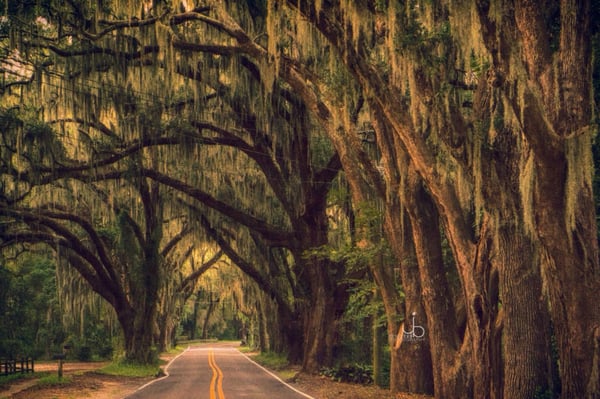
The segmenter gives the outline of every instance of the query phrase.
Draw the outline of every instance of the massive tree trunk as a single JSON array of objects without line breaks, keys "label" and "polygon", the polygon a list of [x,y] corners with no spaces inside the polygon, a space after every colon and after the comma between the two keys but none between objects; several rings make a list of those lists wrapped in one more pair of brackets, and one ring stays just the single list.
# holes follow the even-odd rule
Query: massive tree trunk
[{"label": "massive tree trunk", "polygon": [[289,362],[292,364],[301,364],[304,356],[303,327],[302,316],[296,313],[290,313],[278,306],[279,321],[280,325],[284,349],[287,353]]},{"label": "massive tree trunk", "polygon": [[[313,373],[318,373],[322,367],[333,366],[334,350],[340,340],[337,334],[339,320],[342,316],[348,300],[348,294],[342,280],[344,276],[344,266],[321,256],[304,253],[297,254],[296,259],[301,265],[299,269],[306,276],[304,279],[306,295],[306,303],[300,307],[303,317],[303,370]],[[303,216],[303,220],[301,237],[302,247],[306,250],[313,250],[321,247],[328,242],[328,218],[325,211],[326,198],[320,197],[315,200]]]},{"label": "massive tree trunk", "polygon": [[527,398],[554,391],[554,384],[552,380],[551,347],[550,343],[551,333],[548,314],[547,301],[543,292],[535,250],[535,244],[520,229],[513,221],[504,219],[497,230],[498,249],[495,254],[496,261],[500,270],[499,274],[500,302],[502,317],[502,349],[504,364],[498,373],[503,372],[503,389],[498,397]]},{"label": "massive tree trunk", "polygon": [[[390,353],[391,357],[390,378],[390,385],[393,391],[404,391],[428,394],[433,394],[434,387],[428,319],[426,315],[423,292],[426,288],[422,286],[419,274],[419,267],[414,255],[414,249],[410,240],[412,227],[408,218],[403,222],[396,216],[403,213],[399,202],[387,202],[386,212],[386,229],[396,256],[399,260],[399,269],[404,299],[400,299],[400,293],[394,282],[393,270],[387,269],[377,265],[372,267],[372,272],[382,294],[388,325],[388,331],[390,335]],[[415,327],[413,323],[424,329],[424,334],[419,333],[411,334]],[[402,301],[403,309],[397,309]]]},{"label": "massive tree trunk", "polygon": [[[517,2],[513,15],[507,13],[504,17],[515,29],[503,29],[501,35],[495,37],[496,23],[506,23],[490,18],[488,9],[484,6],[478,7],[487,48],[493,49],[504,43],[519,44],[523,47],[510,46],[503,59],[494,58],[494,63],[503,71],[523,74],[523,79],[507,77],[514,80],[517,90],[507,83],[502,86],[504,94],[519,117],[524,134],[531,146],[535,171],[532,193],[533,205],[531,215],[540,245],[540,262],[543,285],[549,299],[549,307],[557,343],[562,398],[576,397],[587,398],[599,396],[598,356],[598,339],[600,328],[600,307],[593,305],[600,290],[600,271],[591,179],[592,174],[590,114],[592,110],[591,98],[591,42],[589,38],[590,1],[564,1],[555,6],[555,18],[548,21],[547,12],[532,1]],[[559,33],[551,36],[549,24],[560,29]]]},{"label": "massive tree trunk", "polygon": [[421,184],[421,180],[412,168],[408,168],[406,186],[402,196],[411,222],[413,239],[419,271],[423,302],[427,319],[427,337],[430,342],[434,387],[435,394],[437,399],[464,397],[471,397],[473,382],[471,376],[471,366],[469,361],[471,344],[468,340],[463,343],[465,326],[459,324],[457,307],[460,305],[459,296],[454,295],[447,278],[448,271],[443,258],[439,217],[435,205]]},{"label": "massive tree trunk", "polygon": [[336,308],[336,303],[339,299],[334,297],[335,287],[328,275],[329,269],[327,262],[309,261],[304,267],[305,273],[307,273],[310,286],[310,291],[307,306],[303,309],[304,315],[304,332],[303,336],[304,348],[303,362],[302,366],[304,371],[318,373],[322,367],[330,367],[333,363],[333,352],[336,339],[336,331],[340,315]]},{"label": "massive tree trunk", "polygon": [[[538,173],[538,183],[534,195],[538,206],[535,213],[539,226],[539,238],[542,245],[541,252],[541,262],[544,287],[547,291],[559,358],[559,367],[562,397],[567,398],[573,397],[592,398],[600,397],[600,373],[598,363],[600,352],[600,307],[591,305],[598,302],[597,293],[600,292],[600,285],[595,221],[589,209],[593,209],[592,193],[589,185],[569,194],[567,187],[554,184],[562,178],[567,179],[564,172],[570,168],[578,168],[574,165],[567,166],[567,160],[561,157],[540,159],[543,164]],[[575,209],[569,211],[565,205],[568,196],[573,196]],[[555,165],[564,166],[563,174],[554,169]],[[569,226],[567,220],[574,217],[573,226]],[[572,159],[568,162],[579,163],[576,159]]]}]

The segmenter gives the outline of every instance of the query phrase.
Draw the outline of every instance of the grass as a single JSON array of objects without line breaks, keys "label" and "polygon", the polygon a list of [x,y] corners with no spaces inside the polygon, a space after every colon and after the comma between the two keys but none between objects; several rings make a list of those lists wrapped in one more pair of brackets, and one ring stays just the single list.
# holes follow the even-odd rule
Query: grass
[{"label": "grass", "polygon": [[129,377],[147,377],[154,376],[158,375],[160,371],[160,367],[157,365],[141,365],[128,362],[124,361],[117,361],[119,362],[114,362],[98,370],[98,372],[110,375],[113,375]]},{"label": "grass", "polygon": [[71,383],[72,379],[69,377],[64,376],[60,378],[55,374],[51,374],[41,378],[37,381],[36,385],[42,387],[56,386],[67,385]]},{"label": "grass", "polygon": [[[36,379],[35,386],[42,387],[52,387],[66,385],[70,384],[73,380],[69,377],[64,377],[59,379],[57,374],[53,373],[43,372],[37,372],[33,373],[25,373],[23,374],[19,373],[11,375],[5,376],[0,376],[0,387],[7,385],[9,386],[12,382],[23,380],[32,379]],[[0,399],[7,399],[10,397],[0,395]]]},{"label": "grass", "polygon": [[256,352],[256,349],[254,349],[248,346],[241,346],[237,348],[240,352],[247,354],[254,353]]},{"label": "grass", "polygon": [[36,372],[34,373],[18,373],[10,375],[4,375],[0,376],[0,387],[10,385],[12,382],[20,380],[28,379],[41,378],[50,374],[47,372]]},{"label": "grass", "polygon": [[285,368],[289,365],[286,354],[282,354],[273,352],[262,352],[254,356],[252,356],[253,360],[267,368],[278,370]]},{"label": "grass", "polygon": [[242,352],[246,353],[255,361],[264,367],[273,371],[284,381],[294,381],[299,372],[299,368],[297,366],[291,365],[287,359],[287,355],[273,352],[263,352],[256,354],[252,354],[252,350],[248,349],[247,351],[241,350]]}]

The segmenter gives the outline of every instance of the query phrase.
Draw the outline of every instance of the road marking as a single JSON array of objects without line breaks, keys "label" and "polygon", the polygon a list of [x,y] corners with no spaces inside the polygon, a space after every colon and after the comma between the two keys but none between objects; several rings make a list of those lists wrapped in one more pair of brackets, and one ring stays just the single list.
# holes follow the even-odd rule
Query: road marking
[{"label": "road marking", "polygon": [[275,379],[288,388],[302,396],[309,399],[315,399],[315,398],[303,392],[291,385],[282,380],[281,378],[258,363],[253,360],[248,356],[244,353],[238,350],[237,350],[245,359],[252,363],[256,366]]},{"label": "road marking", "polygon": [[208,362],[213,372],[210,385],[210,399],[217,399],[215,392],[216,390],[219,399],[225,399],[222,386],[223,382],[223,375],[222,371],[217,364],[215,359],[214,350],[211,348],[208,355]]},{"label": "road marking", "polygon": [[136,392],[141,390],[145,388],[150,385],[167,378],[170,376],[168,372],[168,370],[172,363],[181,356],[187,351],[191,349],[190,348],[189,345],[186,349],[170,360],[167,365],[163,371],[165,375],[161,377],[154,380],[152,380],[147,383],[136,389]]}]

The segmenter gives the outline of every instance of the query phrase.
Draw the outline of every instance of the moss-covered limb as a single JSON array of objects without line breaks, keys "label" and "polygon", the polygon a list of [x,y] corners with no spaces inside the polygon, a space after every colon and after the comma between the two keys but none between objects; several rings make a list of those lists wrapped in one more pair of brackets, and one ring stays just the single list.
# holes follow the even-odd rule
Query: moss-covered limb
[{"label": "moss-covered limb", "polygon": [[190,209],[197,214],[202,226],[206,229],[208,233],[215,241],[229,258],[246,274],[255,281],[264,292],[269,293],[288,314],[295,314],[292,306],[282,293],[276,290],[273,284],[268,281],[260,270],[257,269],[254,265],[239,254],[227,239],[225,235],[218,231],[202,213],[198,208],[190,205]]},{"label": "moss-covered limb", "polygon": [[75,215],[52,213],[46,216],[34,213],[29,210],[10,209],[3,209],[2,213],[8,216],[16,217],[20,218],[27,223],[32,225],[31,228],[34,229],[36,225],[44,226],[56,234],[60,237],[64,238],[69,245],[74,250],[84,259],[86,259],[94,270],[94,279],[98,279],[102,285],[111,286],[111,278],[106,269],[107,265],[103,264],[102,260],[95,256],[93,251],[89,249],[77,235],[64,225],[55,220],[55,216],[63,216],[61,217],[75,222],[84,224],[88,223]]}]

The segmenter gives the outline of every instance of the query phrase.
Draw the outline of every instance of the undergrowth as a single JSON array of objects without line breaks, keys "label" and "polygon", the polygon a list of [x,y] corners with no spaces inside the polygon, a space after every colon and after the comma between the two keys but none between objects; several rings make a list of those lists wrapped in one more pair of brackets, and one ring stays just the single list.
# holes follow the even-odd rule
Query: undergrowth
[{"label": "undergrowth", "polygon": [[323,368],[321,371],[321,375],[328,377],[333,381],[355,383],[364,385],[373,383],[373,371],[372,366],[355,363],[354,364],[328,368]]}]

